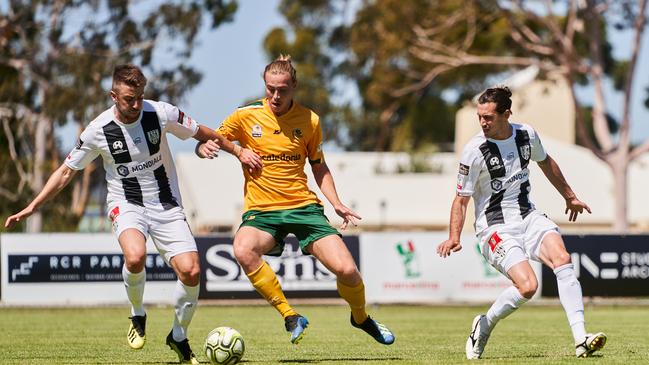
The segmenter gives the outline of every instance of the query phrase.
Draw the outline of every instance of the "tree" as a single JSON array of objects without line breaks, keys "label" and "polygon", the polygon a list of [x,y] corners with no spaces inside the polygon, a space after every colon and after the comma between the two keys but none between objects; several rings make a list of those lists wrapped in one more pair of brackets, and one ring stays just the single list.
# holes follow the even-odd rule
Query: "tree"
[{"label": "tree", "polygon": [[[564,79],[572,88],[572,102],[575,106],[578,141],[611,168],[615,185],[615,231],[628,231],[627,198],[627,180],[629,163],[649,150],[649,139],[638,146],[630,146],[630,114],[634,77],[640,47],[646,24],[647,0],[580,0],[534,1],[518,0],[426,1],[370,0],[361,2],[352,20],[339,26],[328,39],[329,44],[336,45],[344,61],[335,66],[351,79],[357,82],[365,113],[372,113],[376,118],[361,118],[381,131],[376,139],[376,147],[384,146],[403,121],[403,110],[410,104],[419,109],[422,103],[413,102],[425,95],[451,91],[461,96],[474,95],[494,76],[536,64],[545,75],[554,74]],[[607,31],[613,29],[633,31],[634,35],[629,59],[613,59]],[[623,96],[622,113],[616,128],[610,128],[611,120],[607,111],[604,81],[611,79]],[[582,105],[575,92],[578,86],[589,86],[595,92],[592,106]],[[318,6],[325,7],[338,1],[323,1]],[[309,19],[309,14],[302,14],[302,18]]]},{"label": "tree", "polygon": [[[3,199],[2,212],[6,214],[25,204],[42,188],[49,173],[60,164],[61,157],[53,130],[68,123],[76,123],[79,133],[87,123],[107,106],[107,89],[114,65],[129,62],[141,65],[149,79],[146,96],[155,99],[163,97],[174,103],[201,80],[201,74],[185,63],[191,55],[197,33],[206,21],[212,29],[231,20],[237,8],[236,0],[216,0],[164,1],[134,5],[125,0],[32,0],[34,1],[8,1],[6,12],[0,13],[0,120],[3,132],[0,138],[1,158],[4,170],[0,175],[0,195]],[[47,229],[73,229],[85,211],[90,191],[102,178],[95,163],[84,170],[81,178],[74,179],[74,186],[48,205],[42,213],[33,215],[28,222],[27,231],[40,231],[44,224]]]}]

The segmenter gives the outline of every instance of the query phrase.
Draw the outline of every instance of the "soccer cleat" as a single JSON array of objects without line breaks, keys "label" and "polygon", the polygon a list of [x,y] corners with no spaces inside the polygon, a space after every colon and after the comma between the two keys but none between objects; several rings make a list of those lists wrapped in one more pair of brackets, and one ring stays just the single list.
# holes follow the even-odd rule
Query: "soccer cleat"
[{"label": "soccer cleat", "polygon": [[358,324],[354,321],[353,315],[350,317],[350,321],[353,326],[361,329],[367,333],[371,336],[378,342],[385,345],[389,345],[395,342],[395,337],[393,333],[384,325],[368,316],[366,320],[362,324]]},{"label": "soccer cleat", "polygon": [[465,348],[466,355],[467,359],[478,359],[481,357],[490,335],[490,332],[487,332],[488,325],[487,324],[487,320],[485,315],[479,315],[474,318],[472,325],[472,330],[467,340]]},{"label": "soccer cleat", "polygon": [[595,352],[603,348],[607,341],[607,337],[604,333],[600,332],[593,334],[587,334],[584,341],[576,344],[576,356],[579,358],[583,358],[591,356]]},{"label": "soccer cleat", "polygon": [[187,339],[180,341],[175,341],[173,337],[173,329],[168,335],[166,339],[166,344],[173,350],[178,354],[179,360],[181,364],[188,364],[199,365],[200,363],[195,356],[190,347]]},{"label": "soccer cleat", "polygon": [[302,339],[304,335],[309,323],[306,317],[299,315],[293,315],[285,317],[285,325],[286,331],[291,332],[291,343],[298,345]]},{"label": "soccer cleat", "polygon": [[146,338],[145,334],[146,320],[146,315],[144,316],[136,316],[128,317],[131,321],[127,335],[127,341],[130,347],[134,349],[141,349],[145,344]]}]

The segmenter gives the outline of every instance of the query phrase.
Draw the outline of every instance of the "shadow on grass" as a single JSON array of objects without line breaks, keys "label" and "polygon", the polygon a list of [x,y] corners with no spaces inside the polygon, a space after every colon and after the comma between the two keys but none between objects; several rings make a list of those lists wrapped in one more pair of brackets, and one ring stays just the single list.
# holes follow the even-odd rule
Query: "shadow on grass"
[{"label": "shadow on grass", "polygon": [[353,362],[376,361],[393,361],[404,360],[400,357],[391,357],[369,358],[342,357],[344,358],[331,358],[309,359],[300,359],[280,360],[277,362],[284,363],[309,363],[332,362]]}]

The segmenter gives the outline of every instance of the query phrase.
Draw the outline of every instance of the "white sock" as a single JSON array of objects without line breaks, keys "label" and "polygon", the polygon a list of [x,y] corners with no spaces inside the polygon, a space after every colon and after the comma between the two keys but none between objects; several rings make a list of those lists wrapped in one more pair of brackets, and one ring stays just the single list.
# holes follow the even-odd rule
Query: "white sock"
[{"label": "white sock", "polygon": [[193,286],[193,287],[185,285],[179,280],[178,280],[173,292],[173,296],[175,304],[175,311],[174,322],[172,331],[174,340],[177,341],[181,341],[187,338],[187,330],[196,309],[200,285]]},{"label": "white sock", "polygon": [[127,294],[127,296],[132,306],[131,311],[131,316],[144,316],[145,312],[143,304],[143,297],[146,278],[146,270],[144,269],[139,273],[131,273],[124,264],[122,273]]},{"label": "white sock", "polygon": [[512,286],[503,291],[489,309],[486,316],[489,328],[484,330],[491,331],[497,323],[500,320],[505,318],[513,312],[520,306],[528,301],[528,299],[522,296],[516,287]]},{"label": "white sock", "polygon": [[582,289],[580,284],[575,275],[572,262],[553,269],[557,279],[558,290],[560,301],[566,313],[571,330],[576,343],[584,340],[586,333],[585,327],[584,310],[582,295]]}]

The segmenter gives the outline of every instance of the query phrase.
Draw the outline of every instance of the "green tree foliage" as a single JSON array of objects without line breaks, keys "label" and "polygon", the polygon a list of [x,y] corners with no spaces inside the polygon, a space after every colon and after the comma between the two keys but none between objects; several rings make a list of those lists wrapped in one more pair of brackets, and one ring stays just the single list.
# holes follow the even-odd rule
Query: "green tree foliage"
[{"label": "green tree foliage", "polygon": [[[195,43],[197,33],[204,24],[214,29],[225,22],[231,21],[237,8],[236,0],[202,0],[135,2],[123,0],[48,0],[12,1],[0,5],[0,120],[3,132],[0,136],[0,162],[4,168],[0,176],[0,207],[3,217],[26,205],[43,186],[46,178],[63,160],[53,130],[69,123],[76,123],[79,131],[110,104],[107,94],[114,65],[121,63],[134,63],[142,66],[149,80],[146,97],[177,103],[193,87],[201,80],[201,74],[187,64]],[[30,230],[37,231],[43,226],[48,230],[74,229],[84,212],[91,188],[104,182],[96,162],[75,179],[74,185],[45,207],[41,216],[35,215]]]}]

